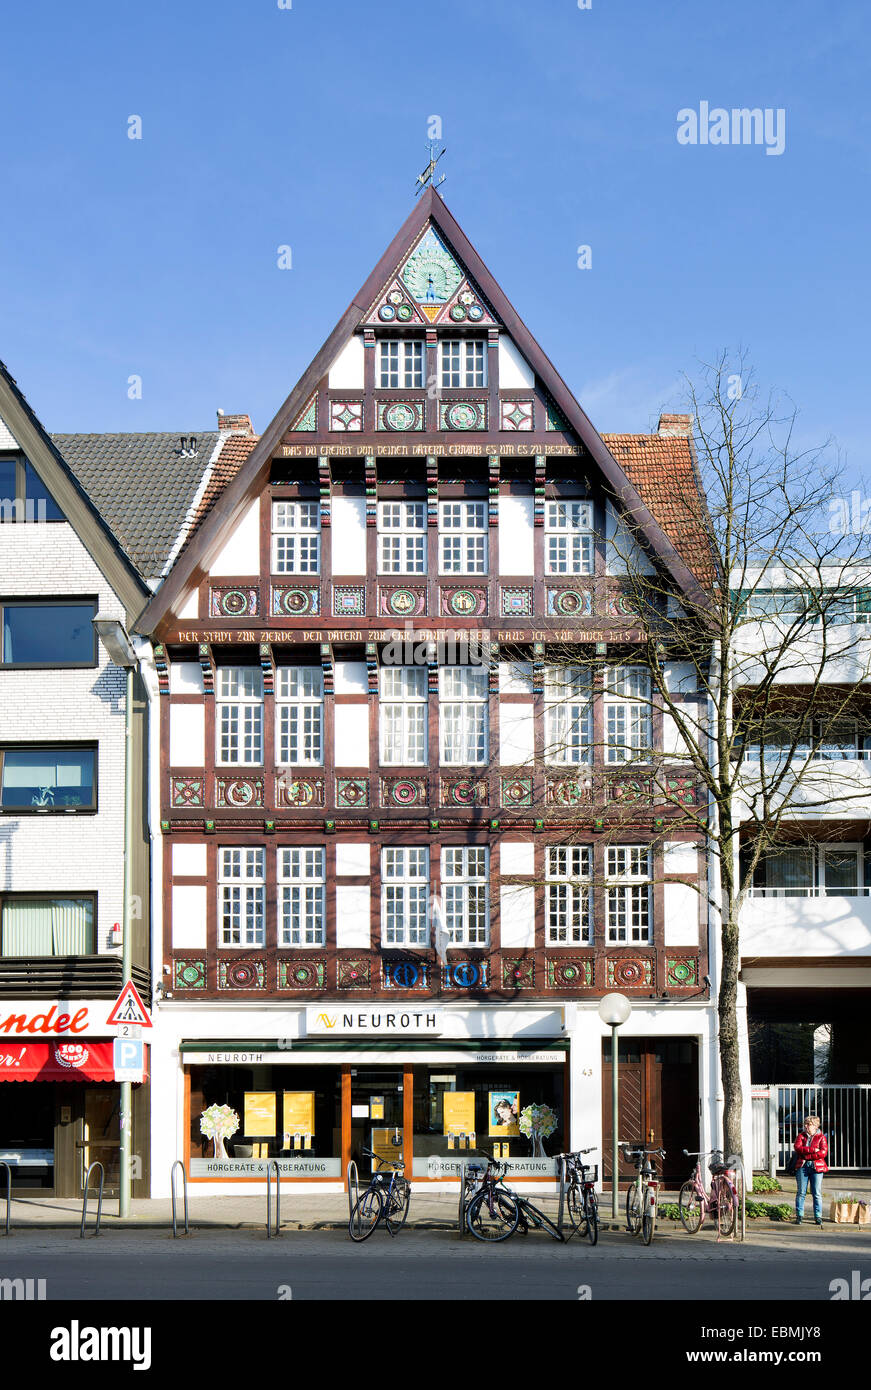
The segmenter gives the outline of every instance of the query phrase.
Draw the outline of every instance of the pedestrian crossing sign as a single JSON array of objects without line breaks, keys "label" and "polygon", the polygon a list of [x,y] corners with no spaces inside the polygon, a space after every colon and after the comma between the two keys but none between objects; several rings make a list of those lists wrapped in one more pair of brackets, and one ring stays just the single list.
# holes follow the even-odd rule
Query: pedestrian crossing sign
[{"label": "pedestrian crossing sign", "polygon": [[109,1026],[128,1024],[136,1026],[149,1028],[153,1026],[147,1010],[132,980],[127,980],[106,1021]]}]

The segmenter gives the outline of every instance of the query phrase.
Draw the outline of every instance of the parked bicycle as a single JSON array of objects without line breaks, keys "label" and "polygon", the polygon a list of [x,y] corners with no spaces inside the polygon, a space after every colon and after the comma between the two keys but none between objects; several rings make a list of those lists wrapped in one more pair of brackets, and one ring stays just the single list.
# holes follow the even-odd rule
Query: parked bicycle
[{"label": "parked bicycle", "polygon": [[[697,1158],[693,1175],[682,1187],[679,1194],[679,1210],[682,1223],[688,1233],[693,1234],[698,1231],[707,1215],[716,1216],[719,1236],[730,1236],[735,1228],[739,1202],[734,1179],[734,1169],[725,1162],[722,1152],[718,1150],[691,1153],[684,1149],[684,1156]],[[710,1155],[708,1170],[711,1176],[710,1189],[706,1194],[701,1160]]]},{"label": "parked bicycle", "polygon": [[633,1162],[637,1176],[627,1191],[626,1208],[627,1228],[630,1234],[636,1235],[640,1232],[644,1244],[649,1246],[653,1237],[656,1221],[658,1194],[660,1184],[655,1165],[655,1158],[665,1158],[665,1150],[659,1147],[631,1146],[621,1141],[620,1147],[625,1162]]},{"label": "parked bicycle", "polygon": [[514,1234],[518,1227],[520,1214],[514,1194],[504,1187],[505,1166],[484,1153],[486,1164],[469,1163],[466,1167],[467,1189],[465,1203],[465,1220],[467,1229],[478,1239],[487,1242],[501,1241]]},{"label": "parked bicycle", "polygon": [[404,1226],[409,1208],[411,1191],[409,1182],[404,1176],[404,1162],[400,1160],[385,1160],[372,1151],[364,1148],[361,1152],[376,1164],[368,1186],[359,1197],[350,1213],[349,1232],[352,1240],[359,1242],[368,1238],[382,1220],[392,1237]]},{"label": "parked bicycle", "polygon": [[598,1166],[584,1163],[583,1156],[595,1150],[589,1149],[558,1155],[565,1162],[566,1202],[574,1233],[587,1237],[592,1245],[597,1244],[599,1229],[598,1202],[595,1186],[598,1176]]}]

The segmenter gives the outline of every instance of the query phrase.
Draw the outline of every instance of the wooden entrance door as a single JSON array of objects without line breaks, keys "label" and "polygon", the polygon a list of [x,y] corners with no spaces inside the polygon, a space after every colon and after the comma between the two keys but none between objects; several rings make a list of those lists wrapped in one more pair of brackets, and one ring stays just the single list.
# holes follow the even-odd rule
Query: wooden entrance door
[{"label": "wooden entrance door", "polygon": [[[694,1150],[699,1148],[699,1087],[698,1046],[696,1040],[681,1038],[632,1038],[619,1040],[619,1139],[664,1147],[666,1155],[661,1171],[665,1178],[671,1180],[688,1176],[692,1164],[688,1165],[682,1149]],[[603,1040],[603,1087],[602,1092],[603,1174],[611,1180],[612,1115],[610,1038]],[[634,1177],[634,1168],[621,1160],[618,1172],[621,1181]]]}]

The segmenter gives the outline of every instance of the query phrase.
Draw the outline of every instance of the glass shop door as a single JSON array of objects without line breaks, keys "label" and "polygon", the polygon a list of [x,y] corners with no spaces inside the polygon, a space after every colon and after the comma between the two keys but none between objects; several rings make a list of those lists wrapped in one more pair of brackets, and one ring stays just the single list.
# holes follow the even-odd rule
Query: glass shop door
[{"label": "glass shop door", "polygon": [[351,1068],[351,1158],[357,1162],[360,1179],[368,1179],[376,1165],[363,1152],[364,1148],[371,1150],[388,1162],[402,1158],[404,1137],[403,1126],[404,1088],[402,1070]]}]

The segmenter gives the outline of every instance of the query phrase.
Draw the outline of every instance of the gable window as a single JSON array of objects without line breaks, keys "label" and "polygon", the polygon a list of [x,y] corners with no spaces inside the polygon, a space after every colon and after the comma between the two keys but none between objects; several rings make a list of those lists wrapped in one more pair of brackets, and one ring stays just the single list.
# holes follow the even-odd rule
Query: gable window
[{"label": "gable window", "polygon": [[606,849],[606,899],[607,943],[614,945],[652,944],[651,880],[651,852],[647,846],[621,846]]},{"label": "gable window", "polygon": [[378,503],[378,569],[381,574],[426,573],[426,503],[398,501]]},{"label": "gable window", "polygon": [[488,529],[487,506],[485,502],[450,501],[440,503],[440,573],[445,574],[486,574],[488,565]]},{"label": "gable window", "polygon": [[567,574],[592,574],[594,570],[593,510],[591,501],[551,501],[546,504],[545,515],[545,573],[550,575]]},{"label": "gable window", "polygon": [[575,666],[546,668],[545,677],[545,760],[553,764],[574,765],[590,762],[592,743],[592,678],[590,670]]},{"label": "gable window", "polygon": [[320,569],[320,526],[319,503],[312,501],[272,501],[272,573],[318,574]]},{"label": "gable window", "polygon": [[64,515],[31,463],[19,455],[0,456],[0,523],[65,521]]},{"label": "gable window", "polygon": [[287,765],[318,766],[323,762],[323,673],[321,667],[279,667],[277,671],[276,704],[276,740],[278,764]]},{"label": "gable window", "polygon": [[386,847],[382,849],[381,869],[382,885],[382,944],[392,946],[427,946],[428,938],[429,853],[427,848],[408,848]]},{"label": "gable window", "polygon": [[487,946],[489,938],[489,853],[486,847],[445,847],[441,853],[441,873],[445,912],[445,924],[452,945],[467,946]]},{"label": "gable window", "polygon": [[546,855],[546,940],[548,945],[588,945],[592,943],[592,849],[585,846],[548,847]]},{"label": "gable window", "polygon": [[425,344],[421,341],[397,339],[379,341],[378,386],[383,389],[422,389],[424,385],[425,355]]},{"label": "gable window", "polygon": [[96,810],[96,747],[46,746],[28,747],[0,747],[0,809],[22,811],[53,811]]},{"label": "gable window", "polygon": [[280,945],[287,947],[306,946],[323,946],[325,942],[325,851],[322,847],[284,848],[278,851],[278,878],[280,925]]},{"label": "gable window", "polygon": [[441,339],[440,347],[441,386],[448,388],[466,388],[487,387],[487,361],[486,344],[483,340],[465,339]]},{"label": "gable window", "polygon": [[4,957],[32,957],[93,955],[96,949],[95,932],[95,899],[91,896],[71,897],[3,894],[0,898],[0,954]]},{"label": "gable window", "polygon": [[218,669],[218,680],[216,708],[217,760],[220,765],[251,765],[262,763],[262,673],[258,667],[223,667]]},{"label": "gable window", "polygon": [[427,716],[428,702],[427,685],[428,675],[426,667],[382,667],[380,671],[380,762],[386,765],[424,765],[427,761]]},{"label": "gable window", "polygon": [[604,688],[606,763],[621,763],[642,759],[650,750],[652,742],[650,696],[650,673],[644,666],[608,666],[605,671],[605,684]]},{"label": "gable window", "polygon": [[54,600],[49,601],[8,600],[0,602],[0,624],[2,628],[2,666],[43,666],[48,667],[93,666],[97,664],[96,635],[92,622],[97,610],[94,602]]},{"label": "gable window", "polygon": [[447,765],[484,765],[488,758],[488,670],[481,667],[447,666],[440,669],[440,723],[441,763]]},{"label": "gable window", "polygon": [[264,867],[265,851],[261,848],[220,848],[218,858],[218,908],[220,945],[225,947],[244,946],[263,947],[265,938],[264,917]]}]

